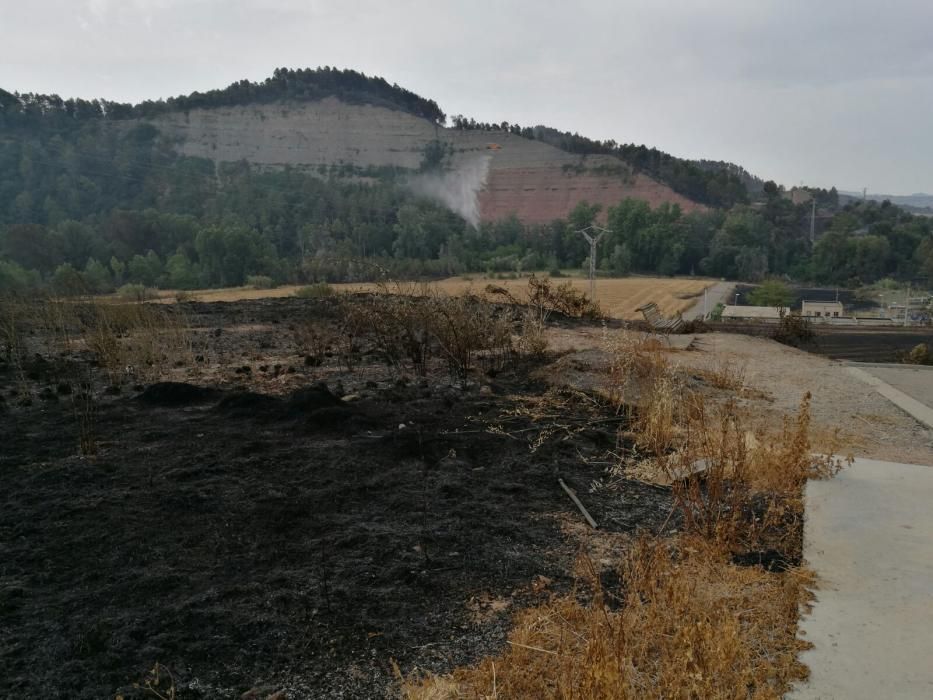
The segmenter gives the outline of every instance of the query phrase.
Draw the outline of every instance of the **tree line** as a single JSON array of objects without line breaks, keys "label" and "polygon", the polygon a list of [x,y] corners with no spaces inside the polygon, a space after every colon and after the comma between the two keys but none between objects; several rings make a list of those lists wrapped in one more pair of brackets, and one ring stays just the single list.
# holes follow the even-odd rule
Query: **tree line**
[{"label": "tree line", "polygon": [[136,105],[104,100],[63,99],[57,95],[9,93],[0,89],[0,128],[31,128],[41,121],[45,127],[63,128],[89,120],[111,120],[148,119],[166,113],[289,100],[314,101],[333,96],[352,104],[372,104],[404,111],[439,124],[445,124],[446,116],[435,101],[420,96],[380,77],[369,76],[354,70],[321,67],[314,69],[297,69],[279,68],[263,81],[240,80],[224,88],[161,100],[148,100]]},{"label": "tree line", "polygon": [[[360,280],[385,272],[401,277],[436,276],[469,272],[512,273],[529,270],[579,268],[589,252],[577,230],[599,220],[612,230],[599,249],[598,267],[606,274],[699,274],[753,281],[776,275],[819,284],[866,284],[884,277],[911,278],[933,276],[931,219],[910,214],[889,203],[855,202],[841,206],[835,190],[808,190],[817,202],[817,242],[810,242],[810,204],[795,204],[773,183],[764,183],[754,197],[726,196],[729,206],[687,214],[671,204],[652,209],[643,201],[626,200],[604,210],[583,201],[568,217],[542,225],[525,225],[514,217],[473,227],[439,204],[417,197],[403,183],[407,173],[391,168],[360,170],[345,166],[265,172],[244,162],[216,165],[210,160],[180,156],[155,127],[141,120],[109,125],[106,104],[96,118],[74,118],[77,102],[69,109],[2,94],[4,126],[0,130],[0,287],[28,290],[42,285],[103,291],[128,283],[175,288],[238,285],[257,274],[281,282]],[[666,154],[635,149],[628,156],[654,170],[666,166]],[[9,101],[44,115],[9,125]],[[289,84],[295,72],[277,73],[277,79]],[[730,178],[742,179],[742,171],[724,167]],[[589,149],[584,141],[570,141],[568,148]],[[621,152],[625,147],[609,143],[599,147]]]}]

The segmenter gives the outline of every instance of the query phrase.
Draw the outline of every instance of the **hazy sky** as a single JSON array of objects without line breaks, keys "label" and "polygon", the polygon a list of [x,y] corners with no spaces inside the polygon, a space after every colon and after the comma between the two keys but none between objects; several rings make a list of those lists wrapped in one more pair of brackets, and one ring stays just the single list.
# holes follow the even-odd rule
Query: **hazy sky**
[{"label": "hazy sky", "polygon": [[134,102],[223,86],[239,78],[263,79],[276,67],[339,66],[379,75],[435,100],[450,115],[460,113],[482,120],[550,125],[596,138],[653,145],[680,156],[732,160],[761,176],[788,185],[801,183],[896,194],[933,190],[933,3],[928,0],[781,0],[699,0],[679,2],[660,0],[493,1],[345,0],[0,0],[0,88]]}]

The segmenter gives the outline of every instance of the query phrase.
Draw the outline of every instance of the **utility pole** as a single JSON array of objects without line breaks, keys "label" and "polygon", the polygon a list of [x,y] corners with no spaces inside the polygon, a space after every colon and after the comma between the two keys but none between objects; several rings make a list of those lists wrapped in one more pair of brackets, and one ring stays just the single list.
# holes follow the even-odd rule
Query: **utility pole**
[{"label": "utility pole", "polygon": [[585,238],[590,245],[589,268],[590,294],[591,299],[595,301],[596,261],[597,250],[598,244],[604,235],[612,231],[593,224],[577,231]]},{"label": "utility pole", "polygon": [[810,232],[810,236],[811,248],[815,243],[815,223],[816,201],[814,196],[811,202],[811,209]]},{"label": "utility pole", "polygon": [[907,294],[905,300],[904,323],[904,328],[908,327],[909,312],[910,302],[910,296],[911,284],[909,281],[907,289]]}]

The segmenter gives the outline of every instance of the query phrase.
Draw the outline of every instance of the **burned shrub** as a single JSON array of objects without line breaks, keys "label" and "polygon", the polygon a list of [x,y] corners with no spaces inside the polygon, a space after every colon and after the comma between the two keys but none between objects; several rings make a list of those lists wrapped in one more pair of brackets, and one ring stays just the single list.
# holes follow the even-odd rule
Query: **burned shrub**
[{"label": "burned shrub", "polygon": [[811,323],[808,318],[804,317],[797,313],[788,313],[782,309],[778,325],[774,330],[771,337],[778,342],[794,347],[800,347],[811,344],[816,337]]}]

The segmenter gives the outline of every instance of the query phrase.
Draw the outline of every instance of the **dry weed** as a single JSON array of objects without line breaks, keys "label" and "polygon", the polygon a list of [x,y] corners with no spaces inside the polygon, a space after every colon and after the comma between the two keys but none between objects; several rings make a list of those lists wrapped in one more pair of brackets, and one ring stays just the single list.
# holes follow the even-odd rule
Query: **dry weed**
[{"label": "dry weed", "polygon": [[603,341],[603,346],[610,358],[608,375],[609,389],[609,399],[618,413],[642,387],[653,385],[659,378],[672,376],[670,363],[665,353],[669,350],[661,338],[652,334],[642,334],[622,333],[610,336],[606,334]]},{"label": "dry weed", "polygon": [[546,354],[548,347],[548,341],[545,332],[545,324],[533,311],[524,313],[516,342],[516,349],[521,355],[540,356]]},{"label": "dry weed", "polygon": [[518,614],[504,653],[440,678],[412,676],[403,686],[404,697],[414,700],[452,698],[558,698],[588,700],[624,698],[776,698],[808,673],[795,657],[806,645],[795,638],[798,607],[807,600],[808,573],[798,570],[778,577],[760,569],[735,567],[716,549],[699,540],[685,538],[670,544],[644,539],[637,542],[619,566],[621,584],[617,590],[603,590],[590,564],[591,603],[583,604],[580,595],[564,596]]},{"label": "dry weed", "polygon": [[162,376],[171,366],[189,364],[191,351],[186,321],[179,307],[170,307],[147,304],[117,304],[96,302],[74,309],[80,323],[78,333],[83,336],[89,349],[96,355],[100,364],[107,371],[112,383],[118,384],[130,377],[151,380]]},{"label": "dry weed", "polygon": [[710,367],[696,370],[699,375],[705,379],[707,383],[715,388],[726,390],[738,393],[742,393],[746,387],[746,367],[732,360],[726,356],[719,356]]}]

